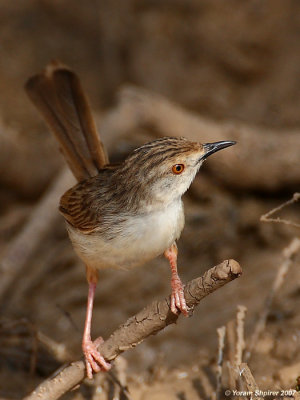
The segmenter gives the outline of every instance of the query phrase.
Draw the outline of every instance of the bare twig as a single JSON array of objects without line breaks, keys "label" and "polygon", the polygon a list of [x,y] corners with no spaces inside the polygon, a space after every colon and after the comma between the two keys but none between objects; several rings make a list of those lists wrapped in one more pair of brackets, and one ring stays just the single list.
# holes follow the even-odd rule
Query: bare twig
[{"label": "bare twig", "polygon": [[1,276],[0,285],[0,301],[5,298],[10,287],[14,281],[20,274],[23,270],[27,262],[54,223],[58,217],[57,205],[59,197],[67,187],[71,185],[72,180],[71,173],[65,167],[61,172],[33,210],[27,222],[22,229],[10,244],[2,258],[0,265],[0,272]]},{"label": "bare twig", "polygon": [[242,358],[244,349],[245,349],[244,328],[245,317],[247,309],[245,306],[239,305],[238,308],[236,318],[236,335],[237,339],[236,344],[235,361],[235,365],[238,367],[242,362]]},{"label": "bare twig", "polygon": [[231,139],[238,141],[238,147],[219,154],[207,166],[214,174],[229,185],[238,188],[252,188],[265,190],[274,190],[286,185],[296,185],[300,183],[299,162],[300,134],[292,131],[278,132],[231,121],[221,122],[213,121],[186,110],[157,94],[134,86],[126,86],[120,91],[118,105],[101,120],[101,132],[104,138],[115,135],[118,131],[122,135],[138,128],[147,128],[150,132],[166,136],[184,136],[191,140],[206,142]]},{"label": "bare twig", "polygon": [[205,396],[204,398],[209,399],[211,398],[213,393],[214,393],[214,388],[208,376],[208,374],[203,367],[200,367],[198,373],[198,377],[203,391]]},{"label": "bare twig", "polygon": [[254,398],[258,400],[262,400],[263,399],[261,396],[257,395],[256,397],[255,392],[256,390],[258,395],[259,393],[259,389],[253,376],[247,364],[246,363],[242,363],[240,366],[240,374],[241,376],[244,380],[246,384],[248,391],[253,393],[253,396],[250,396],[250,398]]},{"label": "bare twig", "polygon": [[127,388],[127,376],[126,372],[127,368],[127,362],[125,358],[121,356],[120,356],[115,360],[114,367],[115,373],[116,374],[112,375],[112,380],[114,384],[114,388],[115,392],[114,395],[114,400],[121,400],[122,396],[126,396],[127,400],[128,400],[129,396],[129,394]]},{"label": "bare twig", "polygon": [[226,325],[226,344],[227,360],[226,364],[228,371],[228,387],[233,388],[237,388],[239,379],[240,377],[239,372],[239,367],[242,361],[243,352],[245,348],[244,329],[245,316],[247,309],[245,306],[239,305],[237,309],[236,319],[229,321]]},{"label": "bare twig", "polygon": [[236,341],[236,321],[234,320],[230,320],[226,325],[226,348],[227,360],[226,364],[228,371],[228,387],[233,388],[237,387],[236,386],[236,368],[235,363]]},{"label": "bare twig", "polygon": [[282,223],[288,225],[294,226],[300,228],[300,224],[292,221],[283,219],[279,217],[275,218],[270,218],[273,214],[281,210],[285,207],[289,205],[291,205],[300,200],[300,193],[295,192],[297,193],[294,193],[292,199],[291,199],[276,207],[260,217],[260,221],[265,222],[271,222]]},{"label": "bare twig", "polygon": [[88,381],[88,385],[92,387],[92,393],[90,397],[90,400],[109,400],[110,397],[112,400],[116,400],[113,397],[113,393],[111,393],[111,391],[110,387],[111,383],[108,378],[108,375],[104,374],[98,374],[94,377],[93,381]]},{"label": "bare twig", "polygon": [[253,333],[249,341],[249,344],[245,359],[248,361],[254,348],[254,347],[265,328],[267,318],[269,314],[274,298],[282,284],[286,275],[287,275],[289,269],[293,262],[293,258],[300,249],[300,238],[294,238],[291,242],[283,251],[283,255],[284,259],[278,270],[277,274],[270,291],[265,301],[264,306],[258,319]]},{"label": "bare twig", "polygon": [[216,387],[216,399],[218,400],[220,399],[222,383],[222,376],[223,356],[225,340],[226,328],[227,327],[223,326],[217,329],[218,339],[218,352],[217,371],[216,378],[217,382]]},{"label": "bare twig", "polygon": [[63,363],[68,362],[72,359],[72,356],[64,343],[61,343],[57,342],[51,338],[40,331],[37,331],[36,335],[37,339],[48,351],[56,360]]},{"label": "bare twig", "polygon": [[[115,359],[121,353],[136,346],[150,335],[157,333],[168,325],[177,321],[178,315],[173,314],[170,310],[169,305],[169,297],[161,301],[155,301],[149,305],[122,325],[101,345],[101,351],[106,360],[111,361]],[[188,307],[193,308],[205,297],[234,279],[240,276],[242,272],[240,265],[235,260],[227,260],[207,271],[204,275],[189,282],[185,287],[185,296]],[[58,398],[83,380],[85,376],[85,369],[83,361],[76,361],[65,367],[55,376],[43,382],[28,396],[23,400],[54,400]]]}]

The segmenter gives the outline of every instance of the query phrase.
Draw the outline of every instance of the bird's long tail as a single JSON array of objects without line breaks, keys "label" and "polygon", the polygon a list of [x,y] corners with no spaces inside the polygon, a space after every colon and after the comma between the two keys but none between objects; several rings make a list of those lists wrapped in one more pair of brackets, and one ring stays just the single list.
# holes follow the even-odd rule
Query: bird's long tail
[{"label": "bird's long tail", "polygon": [[103,145],[100,140],[91,111],[88,99],[83,90],[78,76],[71,70],[58,62],[51,62],[43,72],[30,78],[25,85],[26,92],[31,100],[43,116],[59,142],[63,154],[69,166],[77,180],[81,181],[90,177],[97,175],[98,171],[108,163],[108,159]]}]

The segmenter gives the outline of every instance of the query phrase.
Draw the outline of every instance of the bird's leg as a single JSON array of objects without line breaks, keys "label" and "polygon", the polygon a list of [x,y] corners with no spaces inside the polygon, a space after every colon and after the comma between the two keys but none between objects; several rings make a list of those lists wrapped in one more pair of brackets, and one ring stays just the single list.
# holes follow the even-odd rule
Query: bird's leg
[{"label": "bird's leg", "polygon": [[98,272],[94,269],[86,265],[86,270],[89,287],[88,297],[85,323],[83,336],[82,343],[82,347],[85,358],[86,369],[88,378],[92,380],[93,372],[98,372],[101,370],[108,371],[112,366],[107,362],[105,360],[98,350],[98,346],[104,341],[101,337],[97,338],[94,342],[91,339],[91,325],[93,306],[94,298],[96,287],[98,280]]},{"label": "bird's leg", "polygon": [[171,287],[172,289],[170,306],[171,310],[174,314],[178,314],[178,310],[188,317],[188,308],[184,296],[184,287],[178,274],[177,267],[177,254],[178,252],[176,243],[174,242],[170,248],[165,251],[164,255],[169,261],[171,269]]}]

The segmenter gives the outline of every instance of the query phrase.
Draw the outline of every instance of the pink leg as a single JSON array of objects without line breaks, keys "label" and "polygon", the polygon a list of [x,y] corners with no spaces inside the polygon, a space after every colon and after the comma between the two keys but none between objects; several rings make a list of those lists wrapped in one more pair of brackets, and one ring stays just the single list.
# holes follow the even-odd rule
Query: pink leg
[{"label": "pink leg", "polygon": [[188,308],[185,301],[184,294],[183,285],[177,271],[177,254],[178,252],[177,247],[175,242],[170,248],[165,251],[164,255],[169,261],[171,269],[171,286],[172,290],[170,307],[172,312],[177,315],[178,310],[188,317]]},{"label": "pink leg", "polygon": [[91,325],[93,305],[95,291],[98,279],[97,271],[87,267],[87,277],[89,285],[88,299],[87,306],[86,317],[83,336],[82,343],[82,347],[85,358],[86,367],[88,379],[92,379],[93,375],[93,372],[98,372],[101,370],[107,371],[112,367],[101,355],[97,349],[98,347],[103,341],[102,337],[97,338],[93,343],[91,337]]}]

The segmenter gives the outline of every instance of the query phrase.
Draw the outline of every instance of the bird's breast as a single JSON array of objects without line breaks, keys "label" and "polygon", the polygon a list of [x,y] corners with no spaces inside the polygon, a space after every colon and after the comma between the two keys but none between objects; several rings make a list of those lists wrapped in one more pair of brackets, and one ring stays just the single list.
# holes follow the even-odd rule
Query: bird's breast
[{"label": "bird's breast", "polygon": [[100,269],[109,267],[126,269],[143,264],[147,261],[156,257],[164,252],[173,242],[179,238],[184,225],[184,213],[181,198],[161,209],[138,215],[130,216],[123,216],[122,223],[114,224],[112,219],[110,226],[105,233],[97,232],[92,234],[86,235],[69,226],[68,231],[75,250],[81,259],[86,263]]}]

